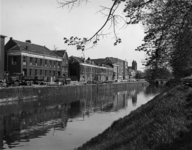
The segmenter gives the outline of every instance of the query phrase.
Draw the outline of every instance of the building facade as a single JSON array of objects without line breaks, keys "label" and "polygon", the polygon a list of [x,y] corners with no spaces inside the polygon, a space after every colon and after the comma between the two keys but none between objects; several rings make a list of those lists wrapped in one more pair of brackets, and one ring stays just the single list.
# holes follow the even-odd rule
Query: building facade
[{"label": "building facade", "polygon": [[4,60],[5,56],[5,50],[4,45],[6,36],[0,35],[0,79],[4,79],[5,72],[4,69],[4,64],[5,58]]},{"label": "building facade", "polygon": [[132,66],[129,66],[128,69],[129,78],[135,78],[137,71],[137,63],[134,59],[132,62]]},{"label": "building facade", "polygon": [[104,81],[112,79],[113,75],[113,68],[109,66],[103,64],[97,65],[95,64],[93,60],[88,59],[88,60],[83,59],[85,58],[74,57],[76,56],[71,56],[69,59],[69,69],[71,80],[83,81],[87,82],[88,81]]},{"label": "building facade", "polygon": [[112,61],[114,65],[115,64],[117,68],[116,75],[117,73],[116,78],[116,79],[123,80],[128,79],[128,71],[127,70],[128,66],[128,62],[126,60],[122,60],[118,58],[111,57],[107,57],[109,58],[105,58],[111,60],[111,63]]},{"label": "building facade", "polygon": [[62,62],[63,58],[47,48],[47,47],[34,44],[29,40],[27,40],[24,42],[16,40],[15,40],[11,38],[10,39],[5,46],[5,70],[11,75],[14,73],[21,73],[26,76],[30,78],[32,78],[37,77],[42,79],[43,78],[48,81],[54,81],[55,78],[62,75]]},{"label": "building facade", "polygon": [[69,77],[69,68],[68,59],[68,55],[66,50],[54,50],[55,53],[61,57],[62,57],[62,61],[61,68],[62,66],[61,72],[62,77],[64,75],[67,77]]}]

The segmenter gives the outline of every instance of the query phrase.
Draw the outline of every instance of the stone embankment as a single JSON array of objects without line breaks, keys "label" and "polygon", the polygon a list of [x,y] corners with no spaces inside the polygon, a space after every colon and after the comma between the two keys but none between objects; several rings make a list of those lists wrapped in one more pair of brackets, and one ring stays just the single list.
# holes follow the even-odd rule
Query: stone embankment
[{"label": "stone embankment", "polygon": [[47,101],[57,101],[61,100],[62,101],[66,101],[77,98],[77,96],[81,96],[80,97],[84,94],[88,92],[102,92],[108,90],[113,90],[117,91],[123,89],[125,89],[131,86],[139,86],[149,84],[146,82],[134,82],[130,83],[117,83],[97,84],[77,85],[57,86],[28,86],[1,88],[0,91],[0,103],[5,103],[17,101],[26,101],[34,99],[38,99],[39,100],[43,99],[47,99]]},{"label": "stone embankment", "polygon": [[127,116],[116,121],[106,130],[77,149],[80,150],[191,150],[192,148],[192,89],[191,87],[181,83],[180,83],[164,91],[160,94],[147,103],[143,105],[136,110],[132,112]]}]

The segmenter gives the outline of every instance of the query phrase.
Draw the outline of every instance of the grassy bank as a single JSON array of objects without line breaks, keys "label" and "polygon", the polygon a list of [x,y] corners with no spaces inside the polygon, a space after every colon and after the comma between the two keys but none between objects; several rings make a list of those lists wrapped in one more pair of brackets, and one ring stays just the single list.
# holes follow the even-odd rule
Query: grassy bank
[{"label": "grassy bank", "polygon": [[154,150],[192,150],[192,88],[182,84],[179,84],[163,92],[152,100],[147,103],[136,110],[132,112],[127,116],[114,122],[110,127],[101,134],[86,143],[77,149],[80,150]]}]

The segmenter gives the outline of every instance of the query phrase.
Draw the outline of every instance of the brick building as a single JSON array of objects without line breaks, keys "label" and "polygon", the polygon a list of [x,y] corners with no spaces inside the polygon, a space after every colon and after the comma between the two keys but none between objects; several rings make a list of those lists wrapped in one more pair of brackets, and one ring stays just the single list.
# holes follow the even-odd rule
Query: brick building
[{"label": "brick building", "polygon": [[23,73],[23,75],[33,78],[38,75],[38,78],[43,78],[47,80],[48,81],[53,81],[57,76],[61,76],[63,74],[62,65],[63,57],[52,51],[47,48],[47,47],[31,43],[30,39],[25,41],[25,42],[20,41],[10,38],[10,39],[5,46],[5,70],[9,72],[9,75],[12,75],[14,73]]},{"label": "brick building", "polygon": [[89,59],[87,60],[83,59],[85,58],[74,57],[76,56],[71,56],[69,59],[69,68],[70,76],[72,80],[83,81],[102,81],[111,80],[113,75],[113,68],[110,66],[103,64],[94,62],[94,61]]},{"label": "brick building", "polygon": [[110,57],[105,58],[111,60],[111,61],[115,66],[116,64],[117,69],[116,74],[116,79],[118,79],[123,80],[128,79],[128,70],[127,72],[128,68],[128,62],[126,60],[122,60],[118,58]]},{"label": "brick building", "polygon": [[62,62],[61,67],[62,67],[61,71],[61,75],[64,75],[64,73],[66,77],[69,77],[69,70],[68,59],[68,55],[66,50],[54,50],[54,51],[58,56],[62,57]]}]

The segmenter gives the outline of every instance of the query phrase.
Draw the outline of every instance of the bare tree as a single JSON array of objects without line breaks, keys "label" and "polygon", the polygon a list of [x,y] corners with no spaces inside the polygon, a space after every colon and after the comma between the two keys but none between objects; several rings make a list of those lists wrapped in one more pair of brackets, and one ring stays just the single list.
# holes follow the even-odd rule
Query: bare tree
[{"label": "bare tree", "polygon": [[[69,38],[64,37],[64,43],[69,44],[67,45],[72,45],[76,46],[76,49],[84,51],[86,49],[92,48],[98,44],[99,40],[109,34],[110,33],[103,33],[103,29],[105,28],[108,23],[113,30],[114,39],[115,39],[114,45],[116,45],[119,43],[121,43],[121,38],[117,36],[117,27],[120,21],[124,20],[124,25],[126,25],[126,18],[122,16],[116,14],[116,10],[117,10],[121,1],[119,0],[114,0],[112,6],[110,7],[100,6],[101,8],[98,12],[105,16],[106,18],[105,22],[103,24],[92,36],[88,38],[84,37],[82,38],[74,36],[72,36]],[[78,6],[84,2],[84,3],[88,3],[88,0],[66,0],[62,1],[58,1],[59,6],[62,7],[66,7],[70,8],[70,10]],[[92,42],[92,46],[88,48],[85,48],[85,46]]]},{"label": "bare tree", "polygon": [[[178,64],[175,61],[178,59],[174,58],[174,63],[171,64],[173,57],[169,57],[173,54],[178,58],[185,55],[178,55],[184,53],[188,53],[189,59],[183,59],[184,62],[191,59],[192,55],[192,51],[186,51],[186,49],[191,49],[192,45],[190,41],[191,41],[189,34],[185,34],[185,32],[192,33],[192,0],[112,0],[113,2],[112,6],[108,7],[101,7],[101,10],[99,12],[103,13],[106,17],[106,19],[102,26],[89,38],[77,38],[79,37],[64,38],[65,42],[70,45],[76,45],[77,49],[84,51],[87,43],[93,42],[93,46],[96,45],[101,37],[104,36],[103,31],[104,27],[110,22],[112,27],[115,38],[114,46],[121,42],[121,38],[118,37],[116,33],[116,28],[118,24],[118,19],[121,18],[125,24],[133,24],[142,23],[145,31],[144,44],[140,45],[136,50],[141,51],[145,51],[148,57],[147,57],[145,65],[149,66],[152,68],[171,67],[176,67],[172,64]],[[68,6],[72,8],[77,5],[78,6],[83,2],[89,2],[86,0],[70,0],[68,1],[64,1],[59,3],[61,7]],[[124,10],[125,16],[119,16],[115,14],[116,11],[120,4],[125,4]],[[182,64],[188,64],[189,68],[192,65],[191,61],[189,61]],[[102,12],[108,9],[108,15]],[[185,41],[181,40],[185,38]]]}]

